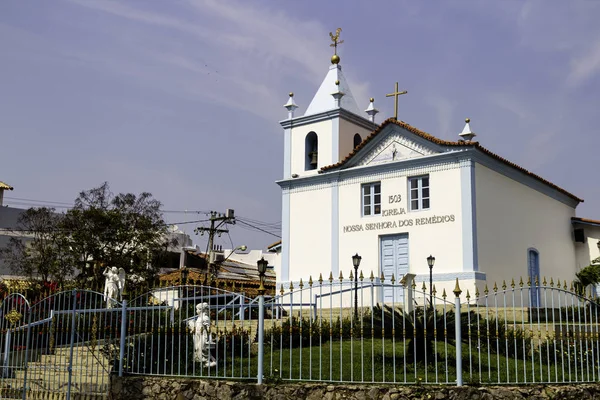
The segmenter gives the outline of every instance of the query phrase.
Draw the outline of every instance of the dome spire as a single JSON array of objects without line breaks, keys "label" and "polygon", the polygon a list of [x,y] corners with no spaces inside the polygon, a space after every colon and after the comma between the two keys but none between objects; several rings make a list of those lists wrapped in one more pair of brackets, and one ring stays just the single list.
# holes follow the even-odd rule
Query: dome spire
[{"label": "dome spire", "polygon": [[334,48],[334,54],[331,58],[331,63],[333,64],[337,64],[340,62],[340,58],[337,54],[337,47],[338,45],[343,43],[345,41],[339,39],[340,34],[342,30],[341,28],[337,28],[336,31],[335,36],[331,31],[329,34],[333,43],[329,45]]}]

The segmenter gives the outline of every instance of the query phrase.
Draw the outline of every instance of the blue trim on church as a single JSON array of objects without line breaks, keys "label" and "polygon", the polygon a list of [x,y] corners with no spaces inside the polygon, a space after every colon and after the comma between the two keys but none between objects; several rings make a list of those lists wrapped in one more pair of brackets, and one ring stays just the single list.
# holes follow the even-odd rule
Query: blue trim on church
[{"label": "blue trim on church", "polygon": [[290,195],[288,191],[288,193],[284,192],[282,198],[282,238],[281,273],[281,280],[285,281],[289,280],[290,272],[289,268],[290,262]]},{"label": "blue trim on church", "polygon": [[478,271],[477,237],[475,177],[475,165],[474,161],[470,159],[467,164],[461,167],[461,201],[462,231],[463,271]]},{"label": "blue trim on church", "polygon": [[332,237],[331,246],[331,270],[334,276],[339,276],[339,235],[340,231],[339,224],[339,189],[338,182],[334,181],[332,188],[332,192],[331,199],[332,197],[331,211],[332,209],[331,218],[331,239]]}]

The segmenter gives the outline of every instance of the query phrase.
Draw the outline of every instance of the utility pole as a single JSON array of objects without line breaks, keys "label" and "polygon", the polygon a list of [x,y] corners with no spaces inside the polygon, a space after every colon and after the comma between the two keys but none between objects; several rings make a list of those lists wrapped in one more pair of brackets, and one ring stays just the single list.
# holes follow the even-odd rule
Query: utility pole
[{"label": "utility pole", "polygon": [[235,224],[235,215],[233,209],[227,209],[224,215],[214,211],[210,211],[210,227],[197,227],[194,231],[196,234],[201,233],[202,236],[206,232],[208,232],[208,243],[207,247],[208,265],[210,271],[213,268],[215,263],[214,249],[214,237],[216,233],[219,237],[223,233],[228,233],[230,230],[221,228],[224,224]]}]

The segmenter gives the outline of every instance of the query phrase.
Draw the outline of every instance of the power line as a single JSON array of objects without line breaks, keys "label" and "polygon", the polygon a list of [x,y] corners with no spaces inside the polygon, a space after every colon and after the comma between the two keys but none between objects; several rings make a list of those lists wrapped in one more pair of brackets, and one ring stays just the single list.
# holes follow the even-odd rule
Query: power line
[{"label": "power line", "polygon": [[31,202],[44,203],[53,204],[57,204],[68,205],[73,206],[73,203],[63,202],[52,201],[42,200],[31,199],[14,197],[8,196],[3,197],[7,199],[17,200]]},{"label": "power line", "polygon": [[256,226],[240,220],[239,223],[243,224],[260,231],[276,237],[281,238],[281,236]]}]

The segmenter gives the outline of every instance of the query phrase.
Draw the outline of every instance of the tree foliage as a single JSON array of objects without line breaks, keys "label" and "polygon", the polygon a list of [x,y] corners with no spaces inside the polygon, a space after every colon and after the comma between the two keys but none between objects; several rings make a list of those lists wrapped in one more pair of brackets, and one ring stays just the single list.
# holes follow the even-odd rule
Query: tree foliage
[{"label": "tree foliage", "polygon": [[590,285],[597,285],[600,281],[600,257],[592,261],[592,264],[588,266],[583,268],[578,272],[576,274],[576,279],[575,284],[578,292],[583,293],[586,287]]},{"label": "tree foliage", "polygon": [[78,279],[90,281],[101,281],[101,273],[105,266],[124,268],[128,274],[134,273],[148,279],[155,274],[159,266],[157,261],[166,250],[168,245],[166,237],[167,229],[160,210],[161,203],[146,192],[136,195],[132,193],[113,195],[107,182],[100,186],[80,193],[75,202],[75,207],[66,213],[63,224],[65,230],[69,235],[68,239],[73,252],[78,256]]},{"label": "tree foliage", "polygon": [[19,236],[11,238],[6,248],[0,249],[0,255],[15,273],[21,274],[31,278],[38,278],[44,281],[54,280],[60,282],[73,272],[74,262],[73,256],[70,252],[65,237],[60,230],[65,215],[57,214],[53,208],[30,208],[20,215],[16,229]]},{"label": "tree foliage", "polygon": [[146,279],[151,279],[156,273],[169,245],[174,244],[167,242],[167,227],[160,212],[161,203],[146,192],[136,195],[131,193],[114,195],[110,190],[109,185],[105,182],[100,186],[80,193],[75,202],[74,207],[63,214],[57,214],[54,209],[40,208],[32,208],[23,213],[19,222],[19,229],[30,233],[31,238],[12,238],[7,248],[2,251],[3,257],[14,270],[31,277],[37,277],[43,280],[55,280],[62,281],[66,276],[75,275],[80,282],[92,285],[101,284],[104,267],[124,268],[128,274],[135,274]]}]

